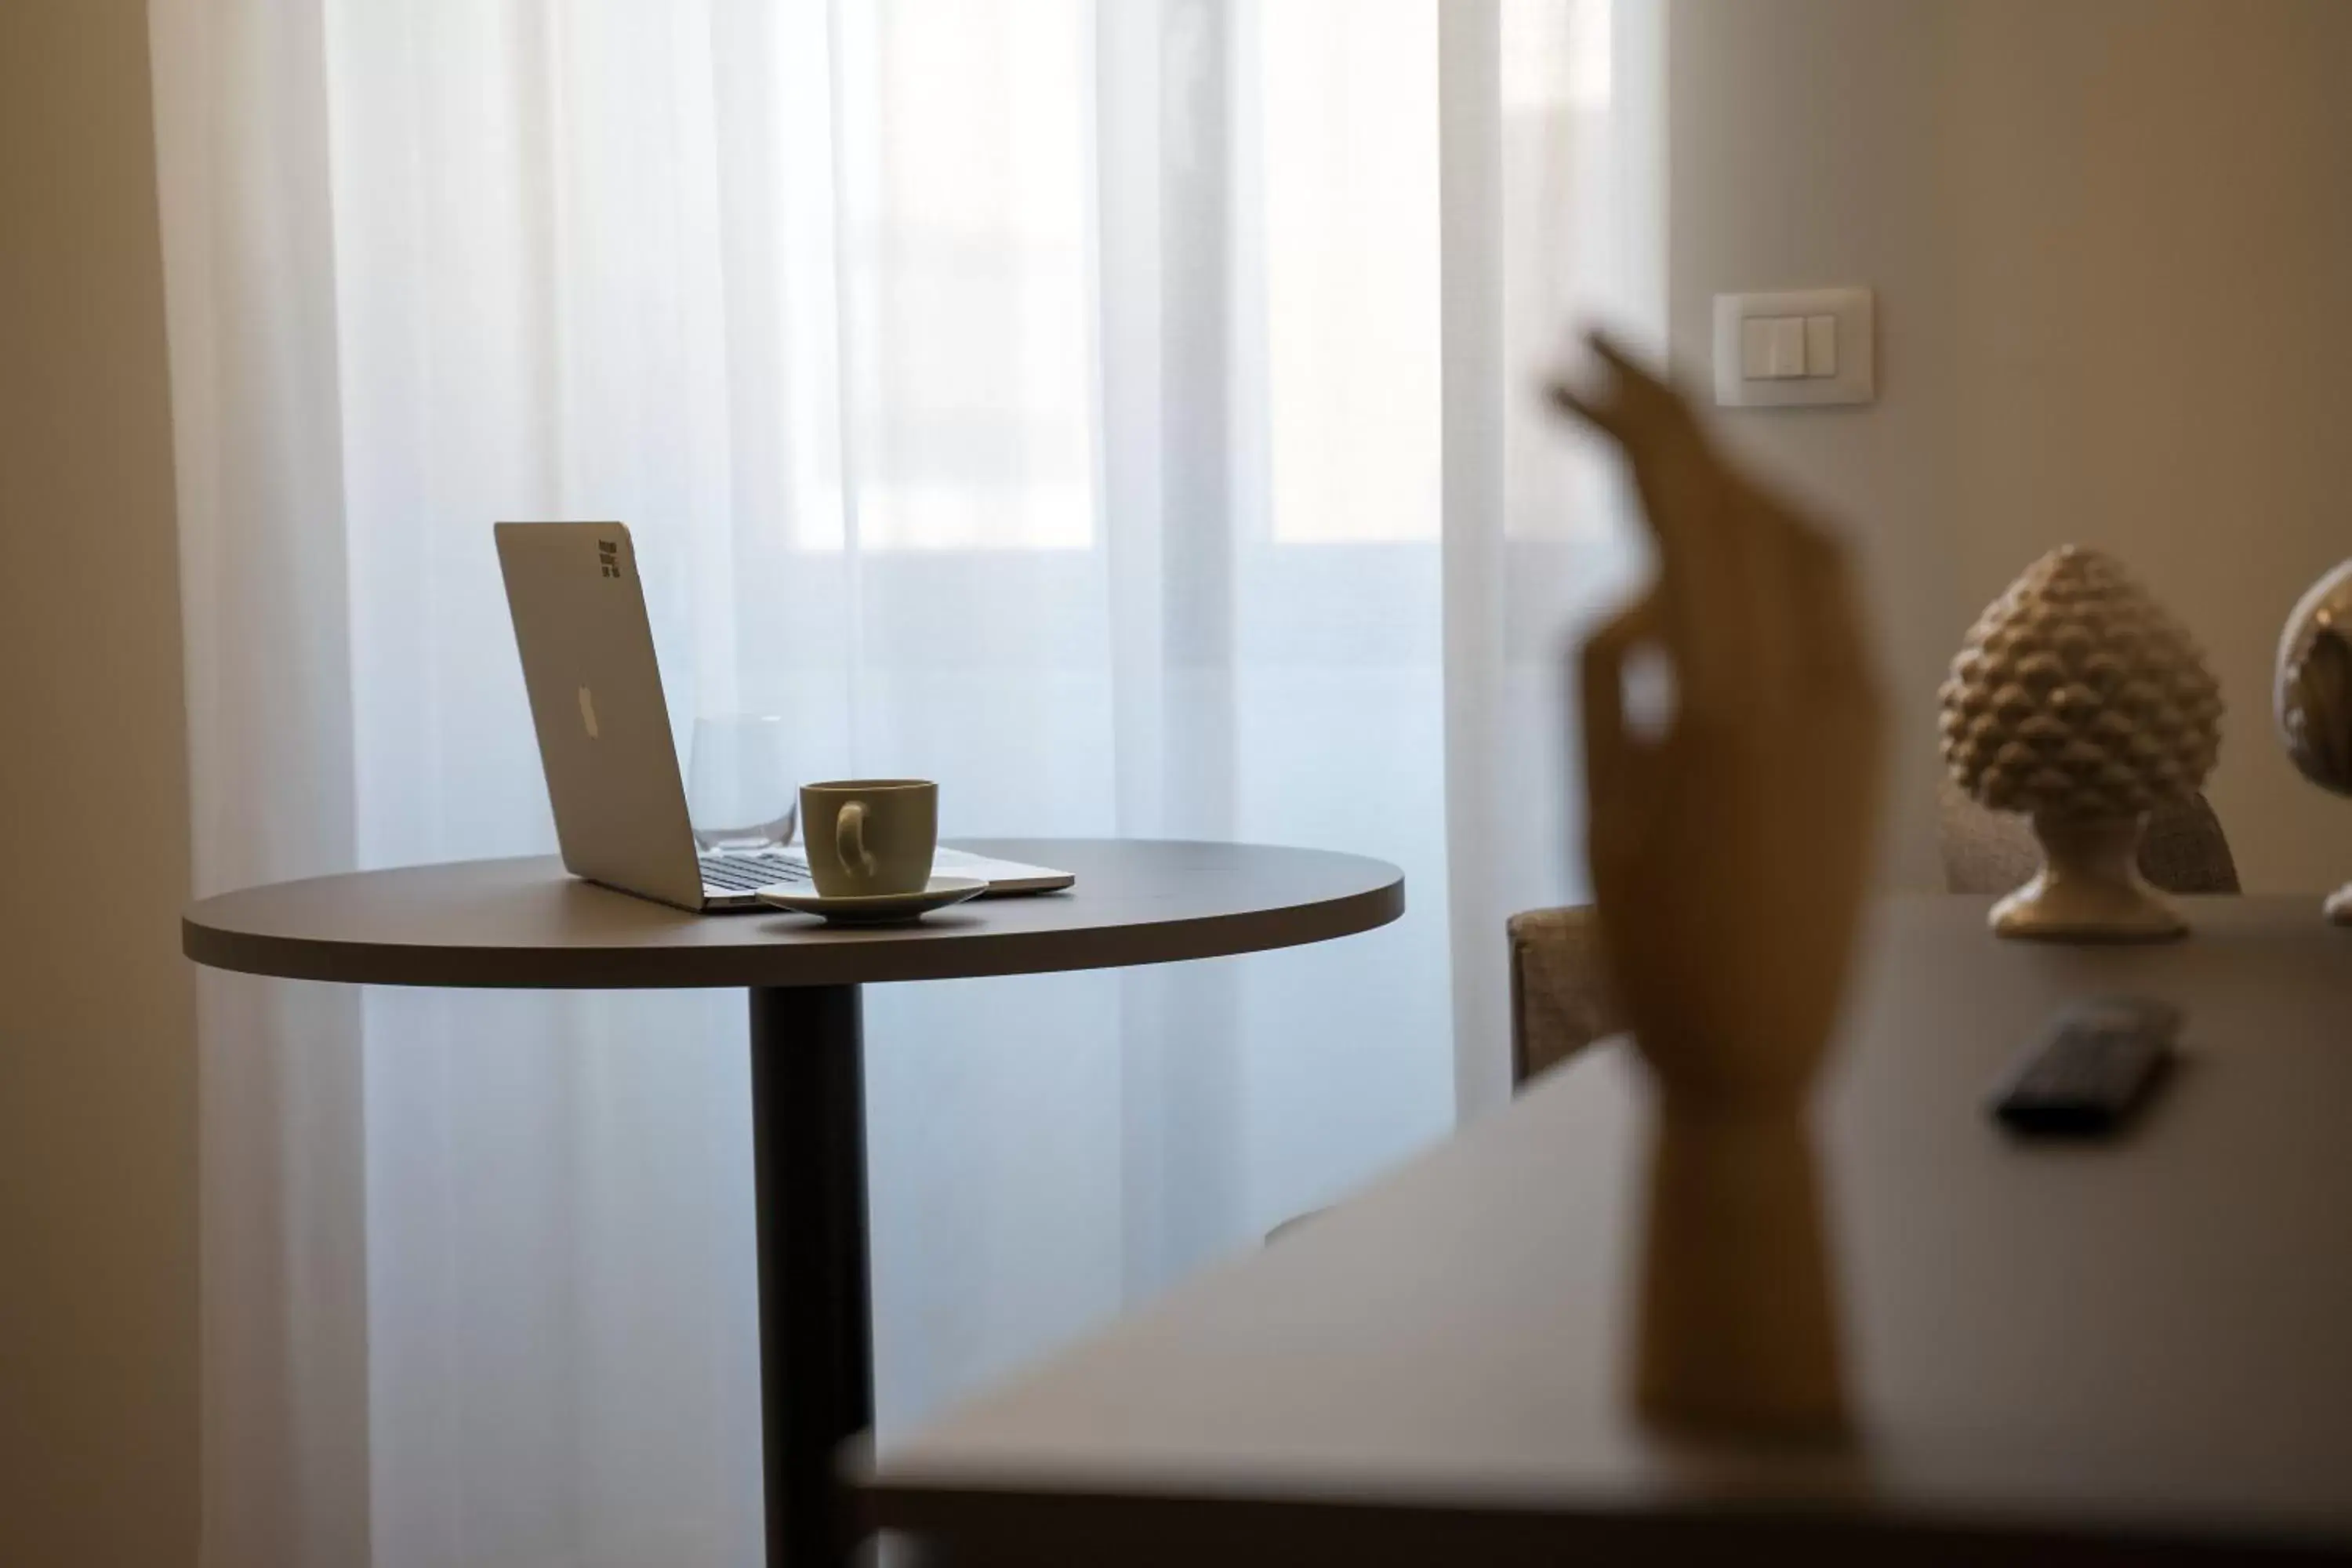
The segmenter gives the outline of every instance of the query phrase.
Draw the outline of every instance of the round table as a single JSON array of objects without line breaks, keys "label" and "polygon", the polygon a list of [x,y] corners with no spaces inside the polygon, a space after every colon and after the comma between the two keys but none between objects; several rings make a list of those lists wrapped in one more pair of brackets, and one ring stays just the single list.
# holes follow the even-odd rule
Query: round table
[{"label": "round table", "polygon": [[1369,931],[1399,918],[1405,905],[1402,873],[1377,860],[1323,851],[1229,844],[1128,840],[989,840],[959,844],[982,855],[1070,869],[1078,880],[1067,892],[986,900],[949,909],[909,927],[836,928],[784,912],[695,914],[574,879],[551,857],[482,861],[366,872],[257,888],[194,902],[183,914],[183,952],[201,965],[278,977],[362,984],[467,987],[625,989],[725,986],[748,988],[762,1374],[763,1475],[769,1563],[837,1561],[854,1543],[832,1468],[837,1445],[872,1424],[860,985],[870,983],[1031,973],[1198,959],[1310,943]]}]

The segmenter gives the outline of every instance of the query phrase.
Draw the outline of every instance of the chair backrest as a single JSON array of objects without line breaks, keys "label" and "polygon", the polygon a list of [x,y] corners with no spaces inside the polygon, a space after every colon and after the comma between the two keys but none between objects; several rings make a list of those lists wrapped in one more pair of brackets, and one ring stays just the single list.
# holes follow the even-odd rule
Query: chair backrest
[{"label": "chair backrest", "polygon": [[[1587,906],[1525,911],[1508,920],[1512,1080],[1514,1088],[1628,1026],[1611,989],[1596,911]],[[1939,837],[1948,891],[2000,894],[2021,885],[2040,868],[2041,854],[2024,818],[1986,811],[1948,782],[1939,790]],[[2200,795],[2152,815],[2139,854],[2142,874],[2158,889],[2176,893],[2236,893],[2242,889],[2226,837],[2211,806]]]},{"label": "chair backrest", "polygon": [[[1948,891],[1968,893],[2005,893],[2023,884],[2041,866],[2041,853],[2024,816],[1988,811],[1946,779],[1938,790],[1938,837]],[[2232,855],[2218,817],[2201,794],[2152,812],[2141,846],[2138,862],[2142,875],[2158,889],[2177,894],[2239,893],[2241,887]]]},{"label": "chair backrest", "polygon": [[1596,911],[1588,906],[1526,911],[1507,921],[1510,959],[1512,1083],[1514,1089],[1609,1035],[1621,1032],[1627,1026],[1609,983]]}]

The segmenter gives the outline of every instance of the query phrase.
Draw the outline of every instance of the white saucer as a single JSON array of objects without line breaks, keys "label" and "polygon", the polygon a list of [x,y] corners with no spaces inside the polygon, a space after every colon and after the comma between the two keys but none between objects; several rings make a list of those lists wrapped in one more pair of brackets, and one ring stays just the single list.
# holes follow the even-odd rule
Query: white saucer
[{"label": "white saucer", "polygon": [[978,879],[933,876],[923,889],[904,893],[826,897],[816,893],[767,889],[756,895],[761,902],[782,910],[821,917],[832,922],[848,924],[874,924],[910,922],[929,912],[972,899],[987,889],[989,883]]}]

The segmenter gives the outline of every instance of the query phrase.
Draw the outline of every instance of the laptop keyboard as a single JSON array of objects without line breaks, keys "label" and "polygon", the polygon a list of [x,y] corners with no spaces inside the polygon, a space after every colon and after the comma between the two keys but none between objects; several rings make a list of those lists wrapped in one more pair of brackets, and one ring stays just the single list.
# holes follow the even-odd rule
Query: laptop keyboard
[{"label": "laptop keyboard", "polygon": [[782,884],[804,887],[812,884],[810,875],[802,864],[773,856],[729,855],[701,857],[699,862],[706,894],[745,894]]}]

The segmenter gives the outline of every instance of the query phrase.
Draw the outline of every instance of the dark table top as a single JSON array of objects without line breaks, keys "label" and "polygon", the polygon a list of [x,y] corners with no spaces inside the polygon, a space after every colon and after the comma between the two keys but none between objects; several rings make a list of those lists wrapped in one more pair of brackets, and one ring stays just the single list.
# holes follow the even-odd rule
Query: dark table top
[{"label": "dark table top", "polygon": [[[1916,898],[1881,910],[1822,1107],[1823,1168],[1861,1436],[1843,1451],[1716,1447],[1665,1438],[1633,1419],[1623,1399],[1647,1086],[1627,1047],[1600,1046],[1389,1180],[934,1425],[851,1459],[879,1523],[929,1532],[971,1552],[1114,1561],[1618,1562],[1656,1551],[1752,1563],[1768,1547],[1904,1562],[2036,1545],[2161,1556],[2282,1543],[2352,1552],[2352,931],[2324,925],[2313,898],[2188,900],[2196,934],[2163,948],[2101,948],[1999,942],[1983,931],[1986,900]],[[2106,1147],[2023,1147],[2004,1138],[1982,1113],[1987,1087],[2064,999],[2118,991],[2172,998],[2187,1009],[2181,1068],[2128,1136]]]},{"label": "dark table top", "polygon": [[1402,914],[1404,879],[1393,866],[1364,858],[1317,850],[1233,844],[1143,840],[958,840],[959,848],[1076,872],[1077,884],[1065,892],[984,899],[934,913],[914,926],[845,928],[777,910],[699,915],[576,880],[552,857],[478,861],[364,872],[262,887],[195,901],[183,914],[184,952],[199,964],[281,977],[386,984],[568,988],[801,986],[1038,973],[1205,958],[1319,942],[1370,930]]}]

